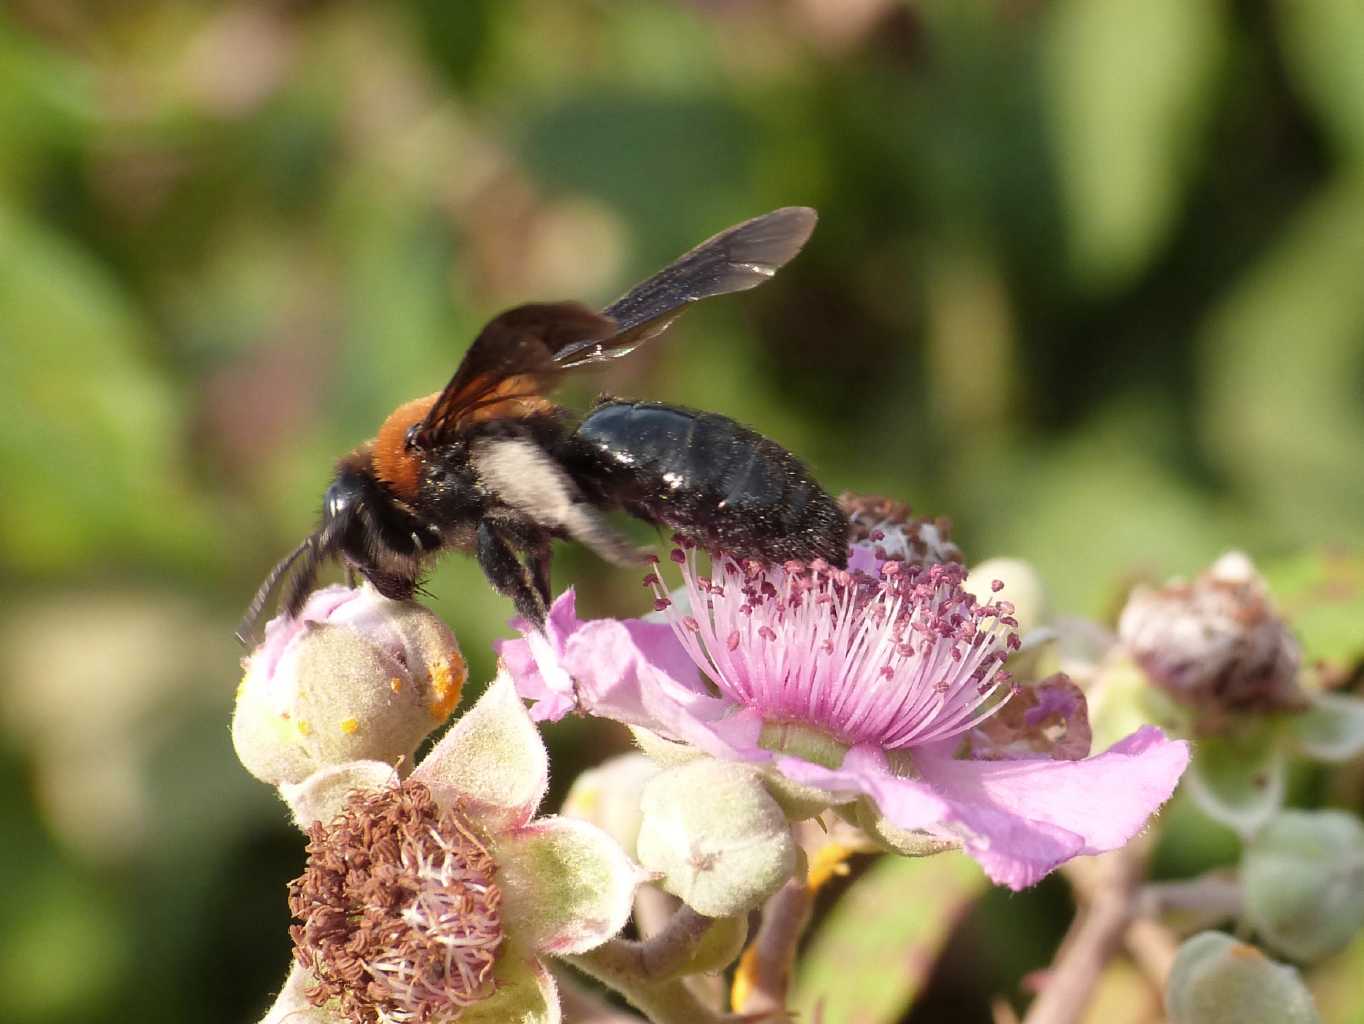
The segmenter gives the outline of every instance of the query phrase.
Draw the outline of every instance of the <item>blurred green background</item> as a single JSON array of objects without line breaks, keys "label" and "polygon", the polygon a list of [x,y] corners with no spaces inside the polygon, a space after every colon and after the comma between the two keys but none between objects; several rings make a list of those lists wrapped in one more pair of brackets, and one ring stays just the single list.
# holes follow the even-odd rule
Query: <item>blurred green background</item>
[{"label": "blurred green background", "polygon": [[[302,865],[302,846],[271,793],[235,764],[226,728],[240,655],[231,630],[265,569],[310,528],[336,457],[370,435],[391,406],[441,386],[483,320],[518,301],[576,297],[603,302],[716,229],[783,204],[815,205],[822,223],[803,255],[763,290],[696,308],[666,338],[566,396],[582,404],[598,389],[701,406],[744,420],[803,455],[831,489],[884,493],[953,519],[970,559],[1013,553],[1036,562],[1061,609],[1107,616],[1131,580],[1192,571],[1231,545],[1268,559],[1312,545],[1360,546],[1364,521],[1364,7],[1356,0],[1013,0],[905,3],[899,0],[254,2],[237,4],[10,0],[0,10],[0,852],[8,874],[0,912],[0,1019],[7,1021],[251,1021],[282,977],[288,952],[283,885]],[[916,1019],[989,1020],[989,998],[1047,962],[1070,912],[1057,884],[1017,898],[989,897],[960,930]],[[429,584],[482,682],[511,609],[456,557]],[[564,550],[555,571],[593,615],[642,611],[638,577]],[[571,722],[552,731],[557,787],[622,740]],[[1329,1004],[1333,1020],[1364,1021],[1364,995]]]}]

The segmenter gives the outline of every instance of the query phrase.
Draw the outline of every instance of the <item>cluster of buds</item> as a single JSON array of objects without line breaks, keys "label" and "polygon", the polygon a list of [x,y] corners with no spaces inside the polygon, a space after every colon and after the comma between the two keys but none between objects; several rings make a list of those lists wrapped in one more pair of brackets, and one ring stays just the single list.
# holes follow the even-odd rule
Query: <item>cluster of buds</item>
[{"label": "cluster of buds", "polygon": [[600,829],[577,819],[533,816],[548,786],[548,759],[540,736],[508,678],[496,679],[419,764],[412,752],[455,708],[465,676],[464,662],[449,629],[416,603],[389,601],[367,587],[352,591],[337,587],[316,592],[296,619],[271,622],[264,642],[248,660],[233,722],[234,743],[247,770],[277,787],[308,839],[306,870],[289,887],[295,967],[265,1021],[269,1024],[379,1024],[470,1019],[531,1023],[559,1019],[557,989],[541,958],[585,951],[606,942],[625,925],[642,874],[616,842]]}]

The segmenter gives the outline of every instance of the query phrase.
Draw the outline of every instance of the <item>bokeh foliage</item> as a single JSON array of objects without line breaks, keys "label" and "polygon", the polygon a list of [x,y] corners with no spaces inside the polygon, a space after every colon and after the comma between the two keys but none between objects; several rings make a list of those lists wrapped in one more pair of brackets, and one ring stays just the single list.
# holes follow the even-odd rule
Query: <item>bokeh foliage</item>
[{"label": "bokeh foliage", "polygon": [[[263,571],[309,527],[336,456],[367,436],[395,403],[439,387],[482,320],[515,301],[566,296],[603,300],[719,227],[783,204],[816,205],[823,221],[806,253],[767,288],[692,312],[667,339],[568,395],[582,404],[598,389],[699,405],[743,419],[803,454],[832,488],[886,493],[952,519],[970,556],[1022,555],[1042,568],[1060,609],[1106,615],[1133,579],[1193,571],[1230,545],[1272,562],[1314,548],[1359,548],[1364,533],[1364,8],[1354,0],[1129,0],[609,2],[263,0],[238,4],[16,0],[0,9],[0,444],[1,859],[13,873],[0,913],[0,1019],[241,1021],[260,1009],[286,958],[282,888],[302,857],[277,808],[235,765],[224,728],[236,673],[230,629]],[[460,634],[478,681],[510,610],[457,558],[431,580],[435,605]],[[638,579],[566,550],[556,569],[596,614],[640,609]],[[621,739],[580,723],[555,732],[559,784]],[[1000,984],[1048,961],[1049,948],[989,943],[988,919],[954,955],[1009,956]],[[1048,890],[984,910],[1030,917],[1058,929],[1067,908]],[[1220,839],[1204,822],[1185,830],[1214,859]],[[1336,1003],[1362,1020],[1358,991]],[[1360,800],[1359,777],[1338,798]]]}]

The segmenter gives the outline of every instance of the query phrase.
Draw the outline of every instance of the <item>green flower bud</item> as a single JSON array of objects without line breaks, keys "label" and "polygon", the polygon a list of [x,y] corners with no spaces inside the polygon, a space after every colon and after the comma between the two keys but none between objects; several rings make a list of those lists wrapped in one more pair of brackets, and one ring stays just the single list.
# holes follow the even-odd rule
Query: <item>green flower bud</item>
[{"label": "green flower bud", "polygon": [[1218,932],[1204,932],[1185,941],[1177,955],[1166,990],[1166,1010],[1172,1024],[1321,1024],[1310,994],[1295,969],[1267,959],[1259,950]]},{"label": "green flower bud", "polygon": [[422,739],[444,722],[457,703],[468,671],[453,635],[437,617],[416,603],[389,601],[367,586],[353,590],[337,586],[315,591],[296,619],[277,618],[267,626],[266,638],[245,663],[245,676],[238,691],[232,727],[234,747],[245,768],[259,779],[273,785],[299,783],[318,768],[362,759],[392,763],[411,756]]},{"label": "green flower bud", "polygon": [[1252,840],[1243,858],[1242,871],[1246,917],[1266,943],[1275,950],[1299,962],[1314,962],[1343,948],[1364,925],[1364,827],[1354,816],[1341,811],[1283,811]]},{"label": "green flower bud", "polygon": [[562,810],[565,815],[591,822],[609,834],[629,853],[634,854],[642,817],[640,803],[644,786],[661,771],[660,766],[642,753],[631,753],[612,758],[597,767],[584,772],[575,779],[565,799]]},{"label": "green flower bud", "polygon": [[792,876],[798,862],[798,851],[784,813],[768,792],[758,771],[745,765],[702,758],[664,770],[645,786],[641,803],[643,817],[636,846],[641,865],[660,875],[661,886],[703,915],[726,918],[754,908]]}]

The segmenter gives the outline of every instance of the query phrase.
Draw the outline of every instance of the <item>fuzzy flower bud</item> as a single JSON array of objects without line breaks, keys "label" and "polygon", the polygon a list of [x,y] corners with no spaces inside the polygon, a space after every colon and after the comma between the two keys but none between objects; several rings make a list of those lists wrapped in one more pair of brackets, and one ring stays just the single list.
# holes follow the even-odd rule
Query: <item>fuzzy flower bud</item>
[{"label": "fuzzy flower bud", "polygon": [[264,641],[247,660],[232,723],[233,744],[243,765],[256,777],[275,786],[298,783],[323,766],[367,759],[392,763],[411,756],[422,739],[444,722],[457,703],[468,671],[453,634],[437,617],[416,603],[389,601],[366,586],[354,590],[335,585],[315,592],[296,619],[276,618],[267,627]]},{"label": "fuzzy flower bud", "polygon": [[614,839],[629,853],[634,853],[642,819],[641,794],[646,784],[660,772],[660,766],[642,753],[629,753],[612,758],[600,765],[582,773],[573,782],[563,804],[562,814],[587,821],[602,829]]},{"label": "fuzzy flower bud", "polygon": [[1303,710],[1307,702],[1297,683],[1301,654],[1299,645],[1271,602],[1264,582],[1246,555],[1232,551],[1191,582],[1174,581],[1159,589],[1140,589],[1132,594],[1120,618],[1119,636],[1152,681],[1177,701],[1196,709],[1204,730],[1218,731],[1228,715]]},{"label": "fuzzy flower bud", "polygon": [[645,786],[641,803],[643,818],[636,844],[641,865],[661,875],[661,886],[703,915],[726,918],[753,909],[791,877],[797,864],[798,851],[785,816],[764,786],[759,772],[749,766],[703,758],[664,770]]},{"label": "fuzzy flower bud", "polygon": [[1243,857],[1242,872],[1246,917],[1269,946],[1296,961],[1312,963],[1342,949],[1364,925],[1364,828],[1354,816],[1341,811],[1284,811],[1254,838]]},{"label": "fuzzy flower bud", "polygon": [[1171,1024],[1321,1024],[1308,990],[1295,970],[1266,958],[1259,950],[1218,932],[1205,932],[1188,939],[1179,949],[1167,986],[1166,1008]]}]

